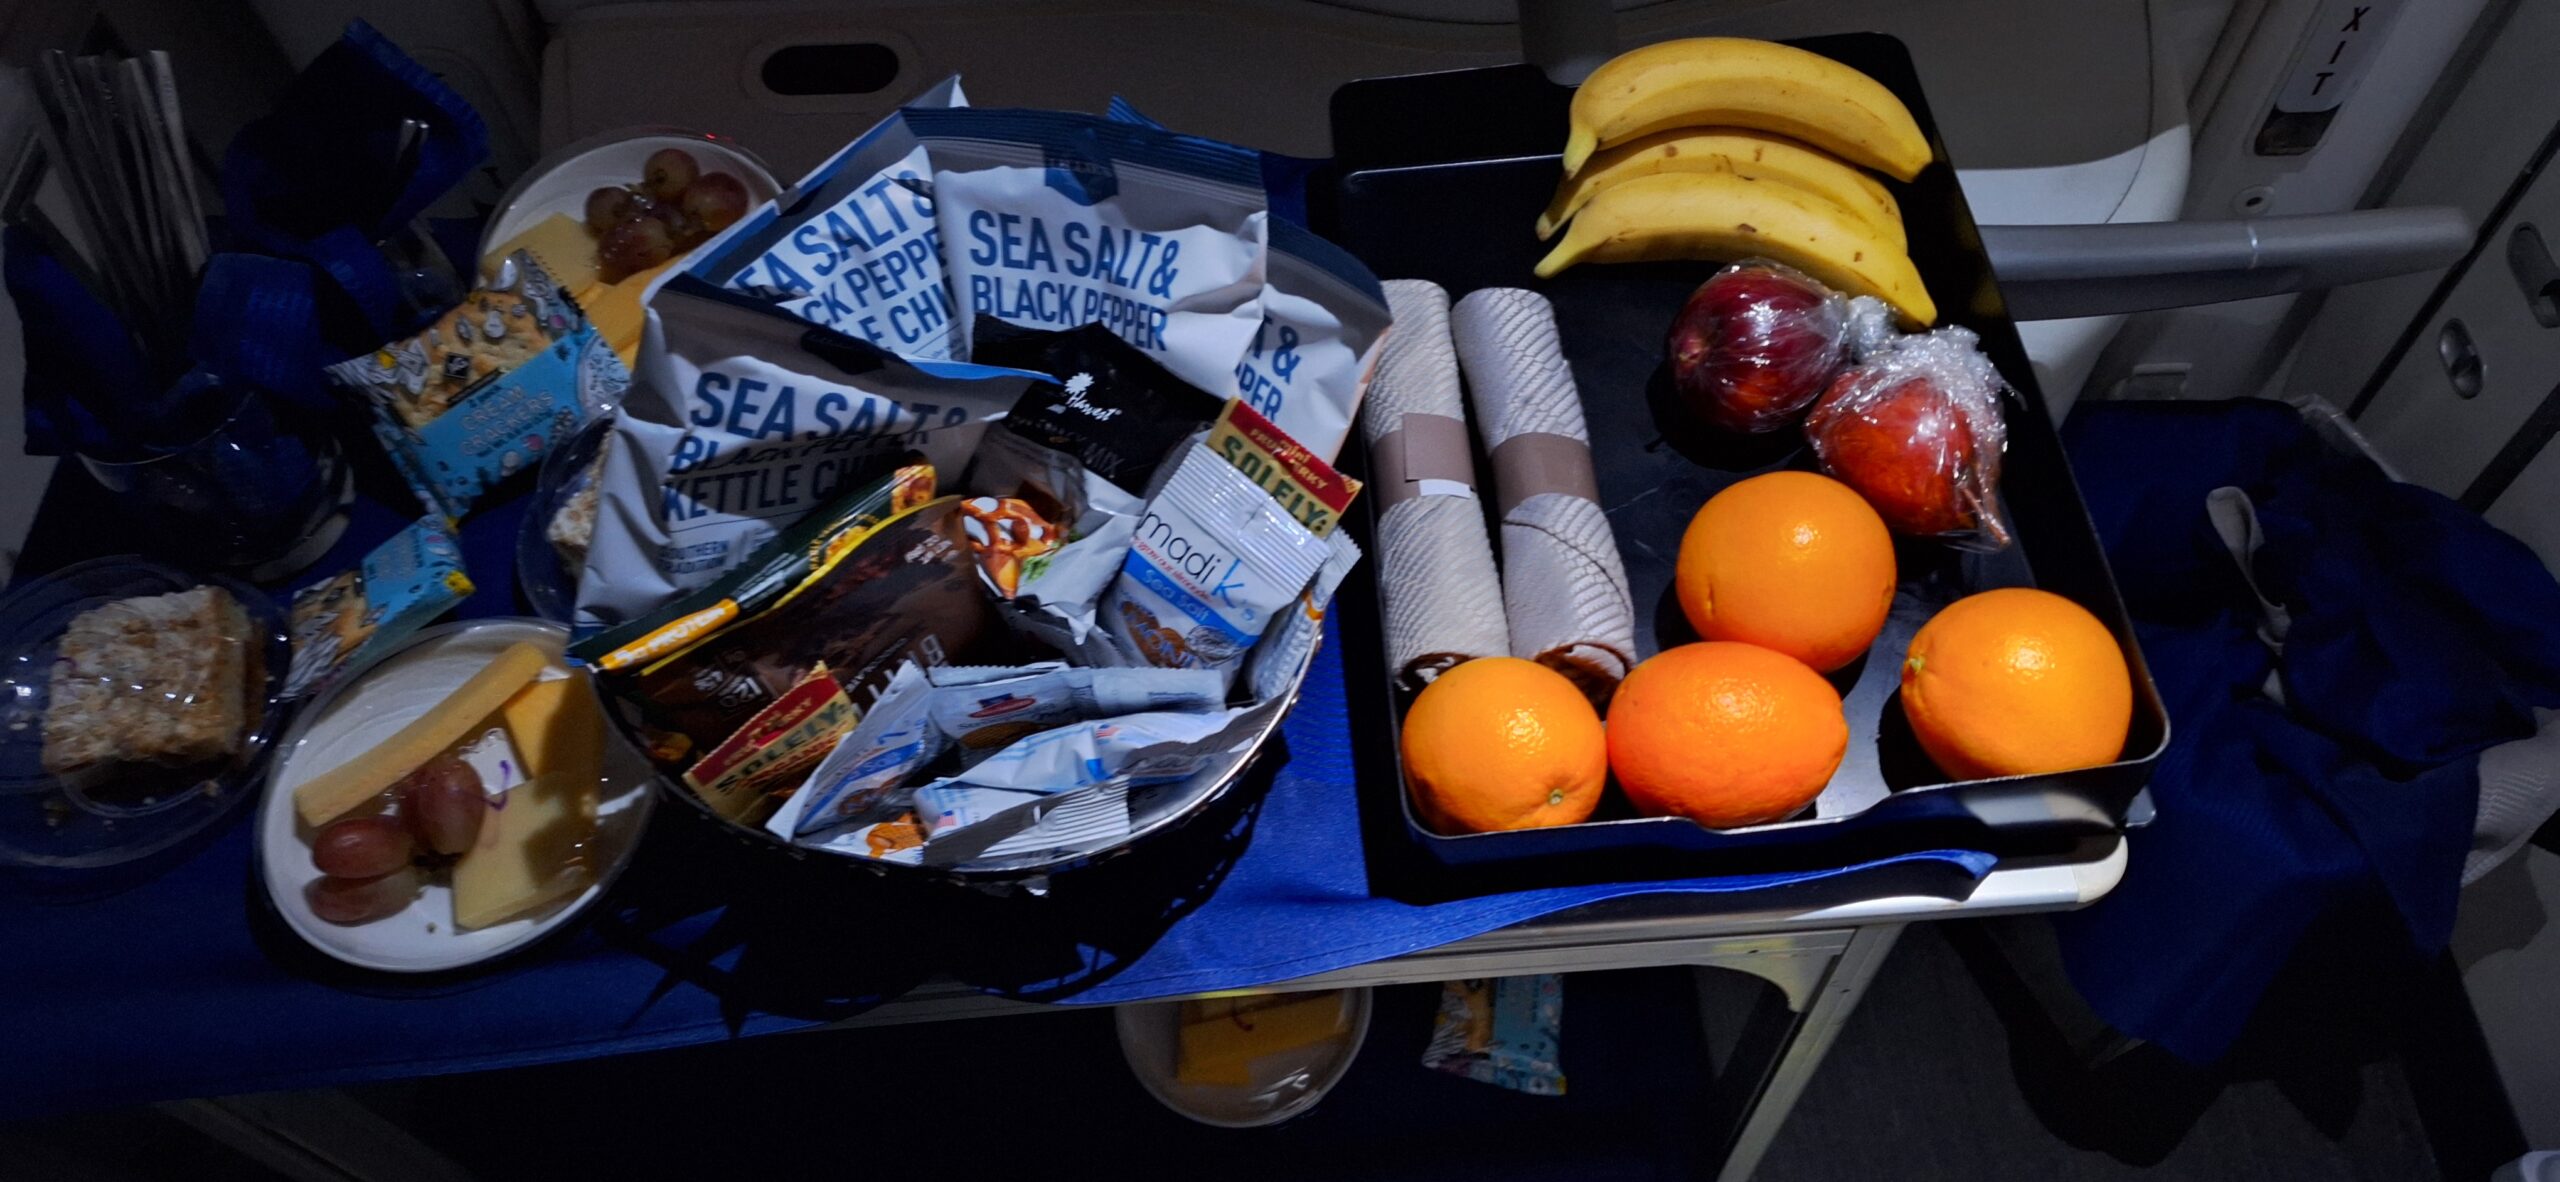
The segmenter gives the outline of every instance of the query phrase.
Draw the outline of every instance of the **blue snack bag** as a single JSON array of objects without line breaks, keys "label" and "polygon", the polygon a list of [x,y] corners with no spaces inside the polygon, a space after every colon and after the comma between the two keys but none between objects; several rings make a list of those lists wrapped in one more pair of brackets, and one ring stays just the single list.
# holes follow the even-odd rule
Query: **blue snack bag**
[{"label": "blue snack bag", "polygon": [[568,296],[527,252],[518,252],[502,262],[497,275],[420,333],[327,368],[332,380],[365,396],[375,434],[429,512],[459,520],[483,493],[504,479],[534,467],[589,416],[619,404],[631,381],[619,358]]}]

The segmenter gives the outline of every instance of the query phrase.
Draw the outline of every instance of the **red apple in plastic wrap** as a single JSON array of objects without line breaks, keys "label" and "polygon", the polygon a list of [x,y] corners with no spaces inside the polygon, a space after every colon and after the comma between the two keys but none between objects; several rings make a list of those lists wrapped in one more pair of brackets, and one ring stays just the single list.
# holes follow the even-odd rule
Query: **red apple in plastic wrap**
[{"label": "red apple in plastic wrap", "polygon": [[1932,536],[1970,529],[1978,524],[1974,501],[1961,482],[1975,478],[1976,440],[1966,417],[1930,374],[1905,375],[1870,393],[1856,390],[1865,375],[1854,369],[1839,376],[1805,424],[1826,472],[1860,492],[1891,528],[1910,535]]},{"label": "red apple in plastic wrap", "polygon": [[1745,263],[1723,270],[1700,286],[1689,298],[1671,327],[1667,347],[1675,387],[1692,412],[1713,425],[1736,432],[1768,433],[1789,425],[1822,391],[1843,362],[1846,320],[1842,299],[1812,279],[1785,267],[1762,263]]}]

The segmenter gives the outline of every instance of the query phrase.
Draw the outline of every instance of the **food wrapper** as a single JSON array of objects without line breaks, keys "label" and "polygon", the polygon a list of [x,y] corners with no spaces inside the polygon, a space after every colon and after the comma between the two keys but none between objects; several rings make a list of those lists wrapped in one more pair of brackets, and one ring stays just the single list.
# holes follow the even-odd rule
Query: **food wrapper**
[{"label": "food wrapper", "polygon": [[1200,671],[1078,668],[1050,662],[1017,668],[904,666],[895,672],[869,714],[810,776],[802,800],[795,801],[788,837],[833,827],[875,812],[879,789],[951,751],[958,750],[962,764],[976,763],[1025,736],[1073,721],[1140,712],[1211,712],[1223,705],[1215,677]]},{"label": "food wrapper", "polygon": [[2011,536],[1999,516],[1997,493],[2006,432],[2001,402],[2006,384],[1967,328],[1951,326],[1893,341],[1838,376],[1806,417],[1805,432],[1825,471],[1858,491],[1893,529],[1906,535],[1937,538],[1964,549],[1990,551],[2007,546]]},{"label": "food wrapper", "polygon": [[1254,649],[1246,674],[1254,702],[1274,701],[1289,690],[1322,639],[1322,624],[1339,584],[1363,557],[1359,548],[1348,533],[1336,533],[1328,539],[1329,554],[1307,589]]},{"label": "food wrapper", "polygon": [[[838,556],[798,579],[796,588],[760,614],[722,627],[672,653],[604,674],[604,686],[638,710],[652,757],[668,767],[690,768],[703,753],[718,749],[823,665],[854,709],[867,709],[903,662],[935,665],[984,659],[984,642],[998,634],[961,533],[958,497],[924,504],[843,539]],[[610,633],[572,647],[571,656],[601,669],[618,637]]]},{"label": "food wrapper", "polygon": [[956,75],[926,90],[819,165],[788,191],[748,212],[738,223],[694,252],[684,273],[716,288],[771,302],[805,322],[857,337],[911,359],[959,359],[962,334],[945,285],[930,186],[930,162],[906,122],[906,111],[967,105]]},{"label": "food wrapper", "polygon": [[639,385],[615,419],[600,479],[600,501],[578,588],[574,622],[582,631],[610,628],[647,615],[676,596],[714,581],[806,515],[919,455],[943,474],[964,473],[990,418],[999,415],[1046,376],[959,363],[903,359],[858,338],[812,326],[793,314],[678,274],[651,297],[652,331],[643,349]]},{"label": "food wrapper", "polygon": [[1045,565],[1043,560],[1063,546],[1066,532],[1024,499],[1008,497],[971,497],[963,501],[964,530],[989,591],[1000,599],[1013,599],[1022,587],[1027,564]]},{"label": "food wrapper", "polygon": [[1189,435],[1211,422],[1221,411],[1221,401],[1167,371],[1163,365],[1098,323],[1064,331],[1035,331],[982,315],[974,326],[973,361],[1048,374],[1059,385],[1028,390],[1001,422],[1001,431],[1074,459],[1084,470],[1135,498],[1151,487],[1159,467]]},{"label": "food wrapper", "polygon": [[1208,671],[1146,668],[1082,668],[1051,662],[1020,668],[953,667],[926,671],[935,692],[928,698],[928,712],[938,729],[954,743],[964,764],[975,763],[1029,735],[1079,719],[1102,719],[1144,712],[1207,713],[1223,707],[1223,689],[1217,677]]},{"label": "food wrapper", "polygon": [[289,614],[293,657],[284,692],[287,698],[298,698],[321,687],[350,665],[368,661],[455,607],[474,591],[457,543],[441,517],[430,515],[401,530],[367,555],[358,566],[295,593]]},{"label": "food wrapper", "polygon": [[1257,154],[1248,149],[1090,115],[1051,111],[948,109],[904,113],[930,160],[947,283],[963,312],[1042,330],[1099,324],[1183,380],[1221,399],[1239,395],[1328,461],[1345,440],[1388,319],[1378,282],[1356,260],[1314,236],[1269,218]]},{"label": "food wrapper", "polygon": [[1518,977],[1445,982],[1432,1037],[1422,1057],[1423,1066],[1534,1095],[1564,1095],[1567,1083],[1559,1062],[1561,999],[1561,976],[1552,973]]},{"label": "food wrapper", "polygon": [[1028,793],[956,784],[937,785],[917,790],[917,823],[927,832],[927,842],[917,856],[926,865],[957,865],[976,859],[1056,850],[1091,849],[1127,839],[1131,831],[1127,781],[1114,780],[1059,794]]},{"label": "food wrapper", "polygon": [[1674,384],[1685,403],[1706,422],[1729,431],[1764,434],[1790,426],[1820,396],[1847,359],[1849,300],[1810,277],[1782,264],[1756,259],[1732,264],[1708,279],[1690,296],[1673,323],[1666,348]]},{"label": "food wrapper", "polygon": [[564,292],[529,254],[518,252],[501,263],[496,276],[419,334],[327,368],[332,380],[366,397],[375,434],[427,510],[458,520],[492,485],[534,466],[588,417],[621,403],[632,382],[622,363]]},{"label": "food wrapper", "polygon": [[796,524],[744,565],[735,567],[715,582],[675,600],[649,616],[584,640],[570,652],[606,674],[635,670],[671,657],[741,620],[759,616],[831,574],[832,570],[886,520],[932,500],[937,489],[936,473],[929,464],[904,466],[850,493]]},{"label": "food wrapper", "polygon": [[1282,508],[1261,486],[1204,445],[1187,453],[1137,522],[1121,573],[1102,598],[1102,626],[1124,661],[1170,668],[1207,668],[1231,679],[1257,638],[1296,600],[1331,553],[1326,543]]}]

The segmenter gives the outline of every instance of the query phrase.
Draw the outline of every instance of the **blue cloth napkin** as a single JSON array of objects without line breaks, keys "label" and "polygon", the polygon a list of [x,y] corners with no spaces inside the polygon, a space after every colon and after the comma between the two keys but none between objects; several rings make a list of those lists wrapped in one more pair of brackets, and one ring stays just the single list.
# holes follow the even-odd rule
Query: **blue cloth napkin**
[{"label": "blue cloth napkin", "polygon": [[[2529,549],[2441,495],[2384,478],[2368,461],[2332,453],[2287,405],[2249,399],[2225,403],[2093,403],[2077,410],[2064,435],[2174,730],[2151,781],[2159,819],[2133,837],[2133,869],[2124,884],[2093,908],[2054,918],[2068,972],[2096,1011],[2120,1030],[2194,1061],[2216,1060],[2231,1046],[2306,932],[2383,898],[2377,922],[2350,928],[2380,956],[2438,953],[2449,937],[2477,799],[2477,753],[2534,732],[2533,707],[2560,705],[2560,588]],[[2280,654],[2260,640],[2260,603],[2206,512],[2206,495],[2227,486],[2247,492],[2266,540],[2252,565],[2260,590],[2291,616]],[[2264,692],[2272,673],[2280,682],[2282,702]]]}]

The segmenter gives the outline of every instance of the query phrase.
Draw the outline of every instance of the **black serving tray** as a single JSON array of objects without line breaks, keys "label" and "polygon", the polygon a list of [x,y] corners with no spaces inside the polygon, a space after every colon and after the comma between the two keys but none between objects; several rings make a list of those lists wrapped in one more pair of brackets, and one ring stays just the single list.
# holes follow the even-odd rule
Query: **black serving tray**
[{"label": "black serving tray", "polygon": [[[1591,822],[1545,829],[1445,837],[1426,829],[1410,813],[1395,752],[1403,701],[1383,663],[1371,562],[1339,598],[1369,841],[1401,835],[1431,881],[1409,892],[1456,893],[1537,885],[1817,869],[1921,850],[1965,847],[2010,856],[2063,853],[2123,828],[2168,735],[2168,722],[1908,56],[1900,41],[1877,33],[1792,41],[1869,73],[1906,102],[1936,150],[1936,161],[1910,184],[1886,182],[1902,206],[1914,260],[1946,322],[1970,327],[2010,384],[2002,499],[2017,542],[1996,555],[1966,554],[1932,542],[1899,542],[1901,580],[1889,622],[1867,658],[1832,675],[1844,698],[1852,738],[1845,761],[1812,808],[1784,822],[1720,832],[1681,818],[1638,818],[1614,790]],[[1361,256],[1380,277],[1431,279],[1457,297],[1482,286],[1523,286],[1550,296],[1589,420],[1599,488],[1631,580],[1641,656],[1696,639],[1671,593],[1678,540],[1691,515],[1712,493],[1750,474],[1814,464],[1795,431],[1746,441],[1695,424],[1669,395],[1662,345],[1673,314],[1716,264],[1584,265],[1542,282],[1530,270],[1546,248],[1531,232],[1558,179],[1571,91],[1526,65],[1358,81],[1335,92],[1331,117],[1337,155],[1310,192],[1314,228]],[[1895,700],[1901,657],[1913,632],[1940,607],[1972,591],[2032,584],[2078,601],[2116,632],[2135,675],[2135,710],[2124,759],[2114,764],[2056,774],[1948,783],[1916,746]],[[1367,457],[1355,438],[1344,465],[1365,474]],[[1352,515],[1362,542],[1373,541],[1374,517]]]}]

